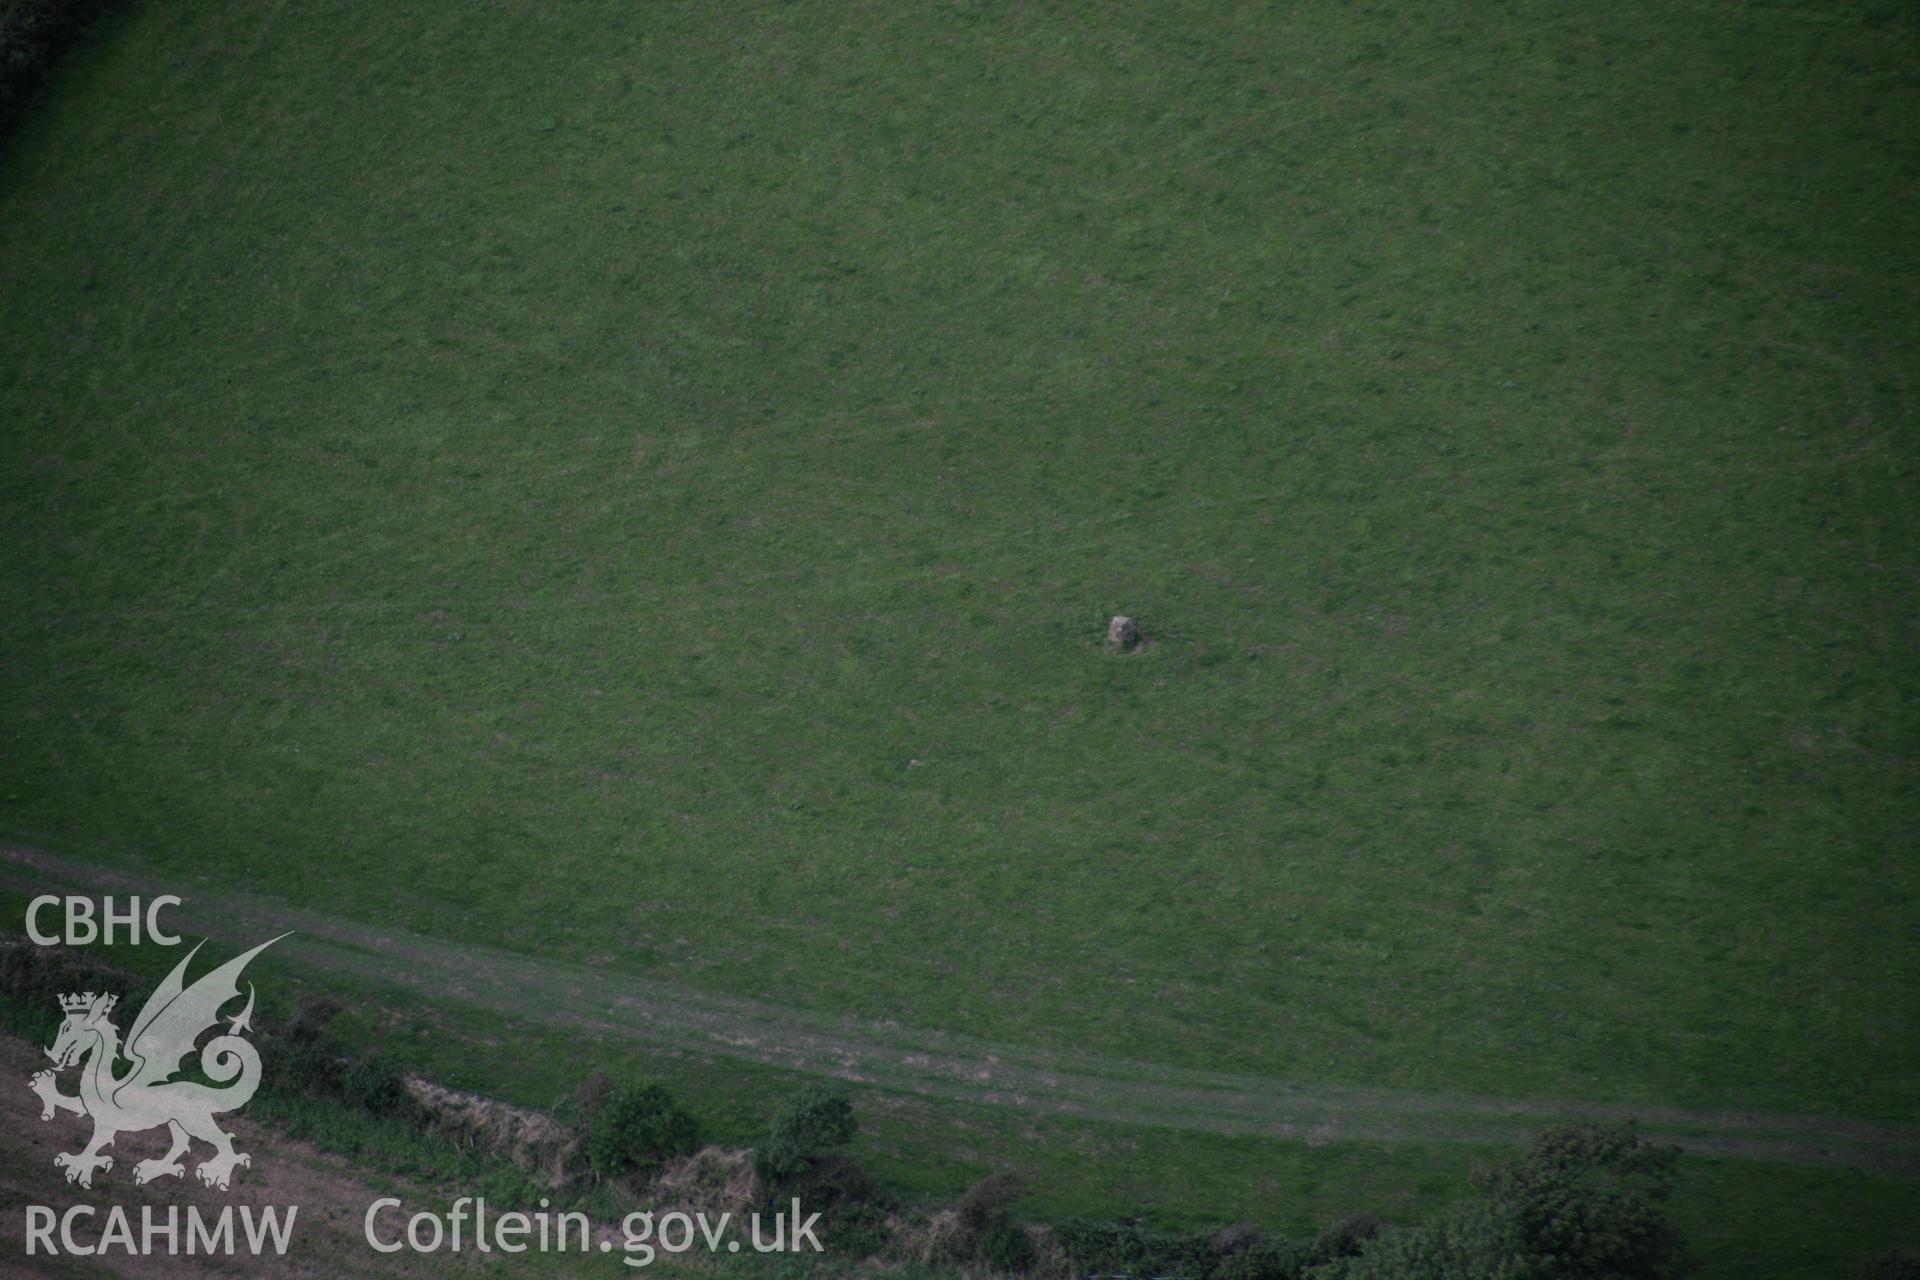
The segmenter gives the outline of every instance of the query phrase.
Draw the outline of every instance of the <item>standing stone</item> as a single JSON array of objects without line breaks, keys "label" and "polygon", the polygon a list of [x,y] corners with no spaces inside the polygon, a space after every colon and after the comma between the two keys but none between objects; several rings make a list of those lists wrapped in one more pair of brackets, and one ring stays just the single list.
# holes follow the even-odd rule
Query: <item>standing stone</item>
[{"label": "standing stone", "polygon": [[1106,641],[1108,647],[1129,651],[1139,643],[1140,635],[1135,618],[1124,616],[1114,616],[1109,623]]}]

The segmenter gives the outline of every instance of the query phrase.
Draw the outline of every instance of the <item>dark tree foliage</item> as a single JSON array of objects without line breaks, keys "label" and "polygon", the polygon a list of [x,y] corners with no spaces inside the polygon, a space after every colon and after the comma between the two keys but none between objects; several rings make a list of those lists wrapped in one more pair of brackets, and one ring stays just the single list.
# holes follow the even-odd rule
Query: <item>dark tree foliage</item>
[{"label": "dark tree foliage", "polygon": [[381,1058],[362,1055],[309,1028],[302,1031],[291,1024],[263,1028],[258,1036],[263,1062],[263,1087],[272,1092],[350,1105],[375,1116],[411,1123],[421,1120],[420,1108],[408,1091],[402,1068]]},{"label": "dark tree foliage", "polygon": [[1001,1171],[978,1180],[963,1194],[955,1209],[959,1229],[955,1242],[956,1260],[969,1260],[1003,1273],[1020,1273],[1032,1265],[1035,1253],[1025,1227],[1008,1214],[1008,1208],[1026,1193],[1025,1181],[1017,1174]]},{"label": "dark tree foliage", "polygon": [[999,1172],[978,1180],[964,1193],[956,1207],[957,1215],[962,1225],[970,1230],[979,1231],[1025,1193],[1025,1183],[1016,1173]]},{"label": "dark tree foliage", "polygon": [[789,1190],[810,1210],[827,1210],[840,1206],[865,1202],[873,1198],[874,1190],[871,1179],[865,1168],[852,1158],[841,1154],[828,1154],[815,1159],[810,1166],[795,1178]]},{"label": "dark tree foliage", "polygon": [[676,1104],[670,1093],[660,1085],[620,1085],[594,1109],[587,1121],[585,1151],[590,1168],[606,1176],[693,1153],[699,1142],[699,1122]]},{"label": "dark tree foliage", "polygon": [[1688,1271],[1682,1245],[1663,1207],[1673,1185],[1679,1152],[1647,1142],[1629,1123],[1556,1126],[1541,1133],[1525,1153],[1501,1164],[1480,1180],[1487,1198],[1461,1205],[1419,1226],[1381,1231],[1356,1255],[1322,1266],[1314,1274],[1320,1280],[1668,1280]]},{"label": "dark tree foliage", "polygon": [[1305,1258],[1299,1247],[1281,1238],[1264,1236],[1254,1240],[1244,1248],[1223,1258],[1210,1272],[1208,1280],[1297,1280],[1305,1273]]},{"label": "dark tree foliage", "polygon": [[1629,1123],[1560,1125],[1539,1134],[1526,1155],[1498,1166],[1485,1180],[1495,1204],[1511,1215],[1530,1258],[1544,1275],[1574,1279],[1654,1280],[1674,1274],[1682,1249],[1663,1207],[1674,1183],[1679,1150],[1649,1143]]},{"label": "dark tree foliage", "polygon": [[[888,1216],[884,1209],[869,1203],[855,1203],[827,1212],[820,1235],[823,1246],[827,1251],[851,1259],[859,1259],[877,1255],[885,1249],[889,1241]],[[803,1204],[812,1204],[803,1199]]]},{"label": "dark tree foliage", "polygon": [[1379,1219],[1369,1214],[1349,1214],[1336,1219],[1321,1231],[1308,1251],[1308,1262],[1313,1265],[1319,1265],[1358,1255],[1379,1232],[1382,1225]]},{"label": "dark tree foliage", "polygon": [[1218,1233],[1188,1233],[1158,1230],[1133,1220],[1115,1221],[1070,1220],[1055,1227],[1054,1238],[1080,1273],[1176,1276],[1189,1280],[1296,1280],[1304,1274],[1305,1256],[1298,1247],[1281,1238],[1249,1233],[1235,1240],[1232,1248],[1225,1252],[1217,1246]]},{"label": "dark tree foliage", "polygon": [[1554,1273],[1533,1268],[1511,1217],[1484,1200],[1455,1207],[1416,1227],[1385,1230],[1371,1240],[1359,1255],[1347,1257],[1311,1271],[1312,1280],[1545,1280]]},{"label": "dark tree foliage", "polygon": [[801,1174],[822,1153],[851,1141],[858,1131],[858,1122],[847,1094],[824,1086],[812,1086],[796,1096],[773,1122],[768,1141],[753,1152],[753,1169],[765,1181],[777,1183]]},{"label": "dark tree foliage", "polygon": [[974,1237],[974,1256],[977,1262],[994,1271],[1012,1274],[1023,1272],[1031,1266],[1036,1256],[1025,1229],[1003,1214],[995,1216]]}]

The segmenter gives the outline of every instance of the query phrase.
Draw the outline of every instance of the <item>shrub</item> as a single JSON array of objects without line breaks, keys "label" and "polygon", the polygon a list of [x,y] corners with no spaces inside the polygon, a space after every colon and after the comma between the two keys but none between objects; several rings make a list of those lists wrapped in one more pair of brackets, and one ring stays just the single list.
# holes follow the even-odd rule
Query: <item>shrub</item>
[{"label": "shrub", "polygon": [[329,1000],[304,1000],[284,1023],[262,1023],[255,1035],[261,1057],[261,1084],[276,1094],[347,1104],[377,1116],[409,1123],[421,1120],[419,1104],[407,1089],[407,1074],[385,1058],[355,1053],[324,1034],[323,1028],[341,1008]]},{"label": "shrub", "polygon": [[1218,1261],[1207,1236],[1153,1230],[1134,1220],[1115,1221],[1067,1220],[1054,1228],[1055,1239],[1078,1272],[1114,1272],[1149,1275],[1207,1276]]},{"label": "shrub", "polygon": [[1211,1280],[1298,1280],[1305,1273],[1305,1257],[1299,1248],[1283,1239],[1259,1237],[1221,1258],[1209,1275]]},{"label": "shrub", "polygon": [[288,1037],[276,1043],[270,1036],[263,1035],[261,1048],[273,1043],[274,1049],[263,1054],[263,1083],[277,1091],[301,1096],[332,1097],[338,1071],[338,1057],[323,1044],[313,1039]]},{"label": "shrub", "polygon": [[1524,1260],[1524,1248],[1512,1218],[1487,1201],[1479,1201],[1455,1206],[1420,1226],[1384,1230],[1369,1240],[1360,1255],[1346,1257],[1311,1272],[1316,1280],[1523,1280],[1542,1280],[1570,1274],[1564,1271],[1531,1269]]},{"label": "shrub", "polygon": [[1209,1238],[1209,1246],[1213,1252],[1224,1256],[1240,1252],[1253,1243],[1259,1236],[1258,1228],[1254,1224],[1246,1222],[1238,1222],[1218,1228]]},{"label": "shrub", "polygon": [[856,1161],[844,1155],[830,1154],[818,1158],[796,1178],[790,1190],[808,1210],[824,1210],[865,1201],[872,1195],[872,1183],[865,1169]]},{"label": "shrub", "polygon": [[326,1027],[341,1010],[337,1003],[322,995],[307,995],[300,998],[286,1026],[287,1035],[295,1041],[313,1041],[323,1033]]},{"label": "shrub", "polygon": [[1386,1230],[1367,1240],[1358,1254],[1335,1260],[1314,1273],[1318,1280],[1484,1280],[1488,1277],[1525,1277],[1529,1280],[1661,1280],[1686,1273],[1687,1262],[1661,1204],[1671,1191],[1678,1150],[1647,1143],[1630,1124],[1576,1124],[1542,1131],[1527,1152],[1501,1164],[1480,1181],[1488,1197],[1458,1206],[1420,1226]]},{"label": "shrub", "polygon": [[699,1145],[699,1123],[678,1105],[662,1086],[625,1084],[616,1087],[587,1119],[585,1150],[590,1168],[603,1175],[616,1175],[634,1167],[651,1165],[667,1159],[690,1155]]},{"label": "shrub", "polygon": [[0,945],[0,988],[36,1006],[44,1002],[55,1025],[62,1018],[54,1001],[59,995],[85,990],[122,992],[121,1007],[137,1010],[151,991],[151,985],[139,982],[125,972],[102,963],[89,953],[70,951],[64,948],[40,947],[21,942]]},{"label": "shrub", "polygon": [[956,1230],[952,1246],[961,1255],[1000,1272],[1019,1272],[1030,1268],[1034,1261],[1034,1251],[1023,1227],[1009,1216],[1006,1210],[1025,1193],[1025,1183],[1017,1174],[1000,1172],[979,1179],[962,1196],[956,1207]]},{"label": "shrub", "polygon": [[1369,1214],[1349,1214],[1336,1219],[1321,1231],[1310,1247],[1307,1260],[1310,1265],[1320,1265],[1361,1253],[1367,1244],[1381,1229],[1380,1220]]},{"label": "shrub", "polygon": [[337,1078],[337,1092],[341,1099],[374,1115],[398,1117],[410,1114],[412,1100],[406,1089],[404,1075],[398,1068],[380,1059],[355,1056],[345,1060]]},{"label": "shrub", "polygon": [[970,1230],[979,1231],[1020,1197],[1025,1191],[1024,1181],[1017,1175],[1009,1172],[999,1172],[980,1179],[964,1193],[957,1206],[957,1214],[962,1225]]},{"label": "shrub", "polygon": [[768,1142],[753,1152],[753,1169],[765,1182],[779,1183],[804,1171],[824,1151],[850,1142],[858,1131],[858,1122],[846,1093],[824,1086],[812,1086],[796,1096],[772,1123]]},{"label": "shrub", "polygon": [[1512,1216],[1526,1253],[1546,1274],[1571,1276],[1604,1275],[1626,1280],[1656,1280],[1682,1271],[1680,1240],[1662,1208],[1672,1189],[1679,1153],[1677,1148],[1657,1146],[1645,1140],[1630,1123],[1600,1124],[1586,1123],[1553,1127],[1539,1134],[1526,1154],[1497,1167],[1485,1181],[1496,1206]]},{"label": "shrub", "polygon": [[354,1054],[314,1032],[300,1032],[290,1025],[260,1035],[263,1064],[263,1084],[277,1092],[333,1102],[342,1102],[379,1117],[408,1121],[420,1119],[417,1105],[406,1087],[404,1073],[386,1060]]},{"label": "shrub", "polygon": [[820,1237],[823,1247],[828,1251],[843,1257],[856,1260],[877,1255],[887,1247],[890,1237],[887,1213],[876,1205],[852,1202],[828,1213],[824,1217]]},{"label": "shrub", "polygon": [[1033,1263],[1034,1251],[1024,1228],[1001,1213],[990,1219],[977,1233],[974,1244],[974,1254],[978,1262],[994,1270],[1005,1273],[1025,1272]]}]

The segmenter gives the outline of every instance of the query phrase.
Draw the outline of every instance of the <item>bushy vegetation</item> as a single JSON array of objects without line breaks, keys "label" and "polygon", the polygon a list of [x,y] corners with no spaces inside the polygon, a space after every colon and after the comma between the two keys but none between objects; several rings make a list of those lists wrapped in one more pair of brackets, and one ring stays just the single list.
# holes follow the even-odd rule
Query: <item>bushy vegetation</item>
[{"label": "bushy vegetation", "polygon": [[[1686,1273],[1691,1263],[1666,1210],[1677,1179],[1679,1151],[1650,1141],[1629,1122],[1556,1125],[1540,1132],[1526,1149],[1475,1178],[1481,1194],[1417,1225],[1384,1228],[1368,1214],[1336,1218],[1306,1247],[1241,1224],[1204,1233],[1153,1229],[1138,1219],[1062,1221],[1049,1229],[1052,1245],[1080,1271],[1230,1280],[1671,1280]],[[816,1084],[795,1095],[779,1110],[751,1161],[756,1176],[824,1213],[834,1253],[852,1258],[881,1253],[889,1246],[886,1219],[864,1167],[838,1150],[853,1141],[861,1127],[850,1097],[842,1088]],[[370,1117],[407,1123],[419,1118],[399,1068],[331,1042],[325,1028],[337,1010],[331,1001],[310,998],[260,1032],[272,1072],[265,1085],[286,1100],[309,1099],[342,1104]],[[659,1084],[619,1083],[597,1071],[580,1084],[568,1109],[584,1133],[584,1155],[594,1172],[614,1176],[690,1153],[699,1145],[699,1122]],[[1024,1178],[1004,1170],[975,1181],[954,1205],[955,1230],[939,1260],[1018,1275],[1037,1262],[1030,1232],[1010,1211],[1028,1191]],[[0,947],[0,990],[31,1008],[55,1008],[47,997],[72,989],[136,990],[129,974],[60,948]],[[1890,1279],[1908,1274],[1913,1255],[1895,1252],[1861,1273]]]},{"label": "bushy vegetation", "polygon": [[143,982],[97,959],[93,953],[58,947],[42,947],[10,940],[0,944],[0,990],[20,1001],[16,1034],[49,1037],[64,1018],[56,999],[67,993],[89,991],[119,993],[121,1006],[138,1009],[152,989],[152,983]]},{"label": "bushy vegetation", "polygon": [[[890,1244],[889,1216],[884,1208],[871,1204],[854,1204],[827,1211],[823,1229],[820,1234],[823,1246],[830,1252],[848,1259],[861,1259],[880,1254]],[[802,1201],[810,1206],[812,1202]]]},{"label": "bushy vegetation", "polygon": [[791,1180],[788,1189],[810,1207],[825,1209],[865,1202],[874,1196],[876,1190],[866,1169],[859,1162],[844,1154],[829,1153],[814,1160],[810,1166]]},{"label": "bushy vegetation", "polygon": [[344,1104],[377,1116],[411,1123],[421,1118],[419,1109],[406,1088],[404,1070],[386,1058],[351,1049],[327,1036],[326,1029],[339,1007],[323,997],[300,1000],[292,1014],[282,1022],[266,1020],[257,1032],[263,1059],[262,1089]]},{"label": "bushy vegetation", "polygon": [[998,1272],[1017,1273],[1025,1270],[1034,1262],[1034,1252],[1027,1230],[1008,1211],[1027,1191],[1025,1180],[1010,1172],[999,1172],[977,1181],[962,1195],[955,1208],[957,1225],[952,1248],[958,1260],[975,1262]]},{"label": "bushy vegetation", "polygon": [[387,1060],[350,1051],[323,1038],[306,1039],[278,1038],[269,1033],[262,1036],[263,1062],[263,1088],[344,1103],[375,1115],[401,1119],[417,1118],[417,1109],[405,1087],[404,1072]]},{"label": "bushy vegetation", "polygon": [[1631,1124],[1560,1125],[1540,1133],[1525,1154],[1501,1163],[1482,1180],[1485,1198],[1456,1206],[1426,1224],[1384,1230],[1366,1240],[1357,1253],[1315,1271],[1316,1280],[1661,1280],[1685,1274],[1690,1264],[1665,1208],[1674,1184],[1678,1150],[1649,1143]]},{"label": "bushy vegetation", "polygon": [[700,1143],[700,1127],[696,1118],[679,1106],[664,1086],[626,1083],[615,1087],[586,1117],[585,1154],[592,1170],[603,1175],[615,1175],[693,1153]]},{"label": "bushy vegetation", "polygon": [[769,1183],[779,1183],[805,1172],[820,1155],[851,1142],[860,1128],[847,1092],[828,1086],[810,1086],[791,1100],[773,1120],[768,1139],[753,1151],[753,1166],[756,1174]]},{"label": "bushy vegetation", "polygon": [[1316,1237],[1307,1251],[1306,1261],[1310,1265],[1322,1265],[1358,1255],[1381,1230],[1382,1224],[1378,1218],[1370,1214],[1361,1213],[1343,1215],[1329,1223]]},{"label": "bushy vegetation", "polygon": [[973,1235],[972,1252],[974,1261],[994,1271],[1017,1274],[1026,1271],[1035,1261],[1035,1253],[1028,1232],[1021,1224],[1003,1215],[989,1220]]},{"label": "bushy vegetation", "polygon": [[1138,1275],[1180,1275],[1205,1280],[1227,1273],[1239,1280],[1290,1280],[1298,1273],[1299,1256],[1285,1241],[1257,1236],[1239,1241],[1229,1252],[1215,1247],[1215,1233],[1173,1231],[1149,1227],[1135,1218],[1109,1221],[1071,1220],[1053,1227],[1054,1239],[1079,1270]]},{"label": "bushy vegetation", "polygon": [[1539,1134],[1525,1152],[1500,1163],[1477,1180],[1482,1194],[1416,1225],[1384,1228],[1368,1215],[1338,1218],[1307,1246],[1241,1229],[1207,1234],[1152,1230],[1137,1221],[1061,1223],[1053,1236],[1078,1270],[1141,1275],[1176,1275],[1198,1280],[1662,1280],[1686,1274],[1690,1263],[1665,1210],[1676,1177],[1677,1150],[1650,1143],[1629,1124],[1581,1123],[1550,1128]]},{"label": "bushy vegetation", "polygon": [[1009,1172],[1002,1172],[989,1175],[970,1186],[956,1205],[956,1213],[962,1227],[977,1232],[997,1218],[1004,1217],[1008,1209],[1026,1193],[1026,1183],[1019,1175]]},{"label": "bushy vegetation", "polygon": [[[1675,1280],[1692,1265],[1666,1209],[1677,1179],[1678,1150],[1648,1141],[1631,1123],[1576,1123],[1544,1129],[1526,1149],[1475,1178],[1481,1194],[1418,1224],[1383,1228],[1367,1214],[1337,1218],[1306,1247],[1241,1224],[1209,1232],[1156,1230],[1137,1219],[1063,1221],[1046,1230],[1050,1248],[1080,1272],[1181,1276],[1189,1280]],[[825,1216],[826,1240],[835,1254],[852,1259],[884,1253],[891,1247],[888,1218],[863,1167],[837,1150],[855,1139],[860,1125],[846,1092],[816,1085],[797,1094],[778,1112],[751,1163],[762,1182],[781,1185]],[[278,1066],[266,1091],[267,1109],[302,1127],[345,1106],[348,1130],[355,1114],[411,1131],[418,1116],[396,1067],[348,1051],[327,1039],[330,1002],[304,1002],[292,1015],[260,1032]],[[587,1161],[600,1174],[618,1174],[692,1152],[699,1140],[699,1123],[659,1085],[617,1084],[597,1072],[576,1091]],[[1027,1191],[1023,1178],[1002,1171],[975,1182],[953,1206],[954,1231],[934,1261],[1020,1275],[1038,1262],[1031,1231],[1009,1212]],[[59,950],[0,947],[0,987],[19,1007],[44,1008],[48,996],[74,987],[127,990],[127,974]],[[1895,1251],[1859,1273],[1880,1280],[1912,1274],[1913,1256]],[[487,1165],[479,1170],[505,1198],[531,1186],[517,1173]],[[311,1110],[315,1100],[334,1106],[332,1112]]]}]

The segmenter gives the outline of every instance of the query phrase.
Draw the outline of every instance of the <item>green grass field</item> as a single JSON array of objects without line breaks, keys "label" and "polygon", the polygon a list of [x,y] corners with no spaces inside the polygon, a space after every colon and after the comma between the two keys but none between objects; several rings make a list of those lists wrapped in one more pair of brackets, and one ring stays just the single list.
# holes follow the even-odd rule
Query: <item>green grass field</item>
[{"label": "green grass field", "polygon": [[[140,4],[72,58],[0,159],[1,834],[85,862],[281,897],[336,915],[781,1005],[1055,1052],[1384,1090],[1920,1122],[1916,1062],[1916,375],[1920,375],[1920,19],[1908,4],[987,4]],[[1781,1194],[1785,1170],[1733,1161],[1705,1179],[1724,1274],[1740,1239],[1832,1238],[1826,1263],[1897,1242],[1917,1215],[1910,1181],[1859,1194]],[[898,1131],[899,1175],[1030,1157],[1067,1202],[1107,1177],[1060,1139],[950,1132],[935,1118]],[[1128,1167],[1136,1199],[1302,1151],[1176,1134]],[[1443,1196],[1464,1162],[1442,1146],[1394,1152],[1394,1177]],[[1352,1208],[1378,1189],[1333,1150],[1309,1195]],[[1137,614],[1153,645],[1129,656],[1101,650],[1106,616]],[[506,1061],[494,1088],[546,1086]]]}]

